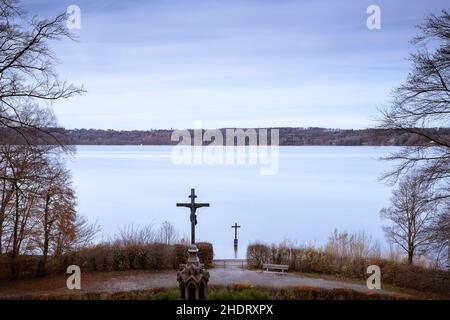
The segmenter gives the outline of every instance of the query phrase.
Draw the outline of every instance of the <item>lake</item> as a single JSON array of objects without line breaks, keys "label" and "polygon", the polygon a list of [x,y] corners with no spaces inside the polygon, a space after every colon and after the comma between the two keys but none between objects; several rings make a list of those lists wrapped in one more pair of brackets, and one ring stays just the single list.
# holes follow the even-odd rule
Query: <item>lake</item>
[{"label": "lake", "polygon": [[170,221],[181,235],[190,236],[189,209],[176,207],[176,202],[189,202],[190,188],[195,188],[198,196],[197,201],[210,203],[211,207],[198,209],[197,241],[208,241],[214,244],[215,258],[234,258],[233,247],[234,230],[230,227],[236,222],[242,226],[239,230],[239,257],[244,257],[247,243],[257,241],[276,243],[287,240],[300,244],[322,245],[334,229],[353,231],[364,231],[385,246],[379,211],[389,203],[391,189],[376,179],[393,164],[379,159],[380,157],[395,151],[396,147],[359,147],[315,146],[281,147],[277,174],[262,175],[258,164],[233,165],[219,164],[175,164],[171,155],[174,147],[166,146],[78,146],[76,156],[69,160],[77,193],[79,213],[100,224],[102,228],[102,237],[112,236],[125,226],[132,224],[136,226],[152,224],[156,227],[165,221]]}]

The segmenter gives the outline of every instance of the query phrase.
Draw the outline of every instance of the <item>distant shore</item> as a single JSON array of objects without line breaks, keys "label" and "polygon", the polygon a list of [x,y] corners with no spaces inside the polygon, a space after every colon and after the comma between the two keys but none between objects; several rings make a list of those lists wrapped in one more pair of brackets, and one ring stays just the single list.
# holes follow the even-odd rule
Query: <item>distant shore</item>
[{"label": "distant shore", "polygon": [[[298,128],[283,127],[279,128],[270,128],[279,130],[279,146],[402,146],[423,145],[425,142],[421,137],[415,134],[406,132],[402,130],[392,131],[381,129],[338,129],[316,128]],[[65,133],[70,139],[70,144],[77,145],[176,145],[179,141],[171,141],[173,130],[163,129],[145,130],[129,130],[125,131],[97,129],[64,129]],[[426,130],[434,131],[438,130],[446,135],[450,135],[450,128],[428,129]],[[242,128],[234,130],[242,130],[246,132],[253,129]],[[222,128],[218,130],[224,133],[227,129]],[[185,129],[192,133],[193,129]]]}]

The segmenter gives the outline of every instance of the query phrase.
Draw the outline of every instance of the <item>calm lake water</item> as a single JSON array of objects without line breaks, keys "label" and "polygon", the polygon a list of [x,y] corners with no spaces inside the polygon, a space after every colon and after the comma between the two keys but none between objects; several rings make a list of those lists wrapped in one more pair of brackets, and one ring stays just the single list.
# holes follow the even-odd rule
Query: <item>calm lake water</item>
[{"label": "calm lake water", "polygon": [[352,231],[364,231],[383,245],[384,241],[379,214],[380,209],[388,204],[391,188],[377,181],[381,173],[389,168],[393,163],[377,160],[382,156],[395,151],[395,147],[280,147],[279,170],[277,175],[261,175],[260,165],[236,165],[174,164],[171,157],[173,148],[169,146],[80,146],[74,159],[69,160],[78,197],[78,211],[102,225],[102,236],[107,237],[115,234],[123,226],[132,224],[139,226],[150,224],[157,226],[166,221],[171,222],[181,235],[190,235],[190,225],[188,208],[176,208],[176,202],[188,202],[189,188],[195,188],[198,196],[197,201],[210,203],[211,207],[198,209],[197,240],[213,242],[216,258],[232,258],[234,231],[230,226],[236,222],[242,226],[239,230],[239,257],[244,257],[247,244],[256,240],[269,243],[288,240],[301,244],[309,243],[319,245],[323,244],[333,229]]}]

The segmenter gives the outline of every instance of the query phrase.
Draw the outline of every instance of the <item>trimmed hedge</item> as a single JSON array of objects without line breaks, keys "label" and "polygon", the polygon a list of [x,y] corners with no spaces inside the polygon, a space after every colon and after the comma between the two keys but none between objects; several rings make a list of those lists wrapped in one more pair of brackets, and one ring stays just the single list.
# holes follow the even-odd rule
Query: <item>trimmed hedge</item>
[{"label": "trimmed hedge", "polygon": [[[31,278],[37,276],[38,265],[41,257],[35,256],[19,256],[17,259],[16,264],[17,278]],[[0,280],[8,280],[11,276],[11,257],[4,255],[0,255]]]},{"label": "trimmed hedge", "polygon": [[[84,271],[90,272],[97,271],[107,272],[112,271],[135,270],[153,270],[175,268],[177,269],[180,264],[186,263],[188,246],[183,244],[170,245],[159,243],[152,244],[120,246],[115,244],[101,244],[91,247],[86,248],[58,257],[48,257],[47,266],[47,274],[56,274],[65,273],[67,266],[72,265],[78,265]],[[20,256],[17,261],[17,266],[19,273],[17,278],[31,278],[37,276],[38,266],[41,256]],[[213,255],[213,244],[204,242],[198,244],[200,261],[207,266],[212,265]],[[11,258],[7,256],[0,256],[0,280],[10,279],[11,275]]]},{"label": "trimmed hedge", "polygon": [[448,294],[450,291],[450,272],[444,270],[424,268],[419,266],[393,262],[385,259],[363,258],[358,259],[353,257],[340,256],[321,250],[313,248],[289,248],[285,246],[270,246],[258,243],[248,245],[247,252],[248,266],[252,268],[261,268],[262,264],[266,263],[285,264],[289,265],[289,269],[297,272],[330,274],[346,278],[353,278],[363,280],[367,279],[366,269],[370,265],[377,265],[381,267],[382,283],[388,284],[420,291],[441,294]]},{"label": "trimmed hedge", "polygon": [[207,242],[199,242],[198,244],[197,242],[197,247],[199,250],[198,254],[200,262],[204,264],[206,265],[204,266],[211,266],[213,263],[214,252],[212,244]]},{"label": "trimmed hedge", "polygon": [[153,270],[171,268],[173,264],[174,254],[173,255],[174,248],[170,245],[155,243],[156,244],[138,245],[132,245],[124,247],[113,245],[98,245],[91,248],[86,248],[68,255],[64,257],[65,261],[63,265],[64,269],[67,265],[74,264],[80,266],[83,271],[116,271],[142,269]]},{"label": "trimmed hedge", "polygon": [[[199,251],[198,255],[200,262],[204,264],[208,267],[212,266],[214,253],[213,246],[211,243],[205,242],[200,242],[196,244]],[[178,268],[180,264],[185,264],[188,258],[188,254],[187,249],[188,251],[189,246],[184,244],[175,244],[174,247],[174,253],[175,257],[174,264],[174,268]]]}]

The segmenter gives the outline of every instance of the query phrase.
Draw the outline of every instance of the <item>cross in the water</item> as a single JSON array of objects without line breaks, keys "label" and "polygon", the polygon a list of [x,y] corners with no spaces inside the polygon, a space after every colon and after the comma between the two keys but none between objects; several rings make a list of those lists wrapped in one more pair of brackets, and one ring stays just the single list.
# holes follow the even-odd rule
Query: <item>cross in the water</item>
[{"label": "cross in the water", "polygon": [[195,190],[193,187],[191,190],[191,195],[188,197],[192,199],[190,203],[177,203],[176,206],[179,207],[185,207],[190,208],[191,212],[190,216],[191,226],[191,244],[195,244],[195,225],[197,225],[197,221],[196,210],[198,208],[204,207],[208,207],[211,205],[208,203],[195,203],[195,198],[198,198],[195,194]]},{"label": "cross in the water", "polygon": [[241,227],[242,226],[237,225],[237,223],[234,223],[236,224],[230,227],[235,229],[235,240],[237,240],[237,229]]}]

